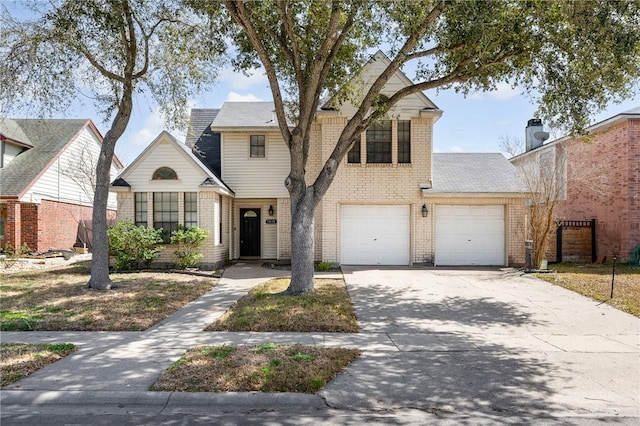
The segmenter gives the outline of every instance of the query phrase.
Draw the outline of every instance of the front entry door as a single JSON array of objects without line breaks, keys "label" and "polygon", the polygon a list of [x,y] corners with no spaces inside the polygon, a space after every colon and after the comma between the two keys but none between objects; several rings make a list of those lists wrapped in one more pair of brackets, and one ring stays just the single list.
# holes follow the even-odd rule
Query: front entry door
[{"label": "front entry door", "polygon": [[241,218],[240,225],[240,257],[260,256],[260,209],[255,208],[253,209],[240,209],[240,214]]}]

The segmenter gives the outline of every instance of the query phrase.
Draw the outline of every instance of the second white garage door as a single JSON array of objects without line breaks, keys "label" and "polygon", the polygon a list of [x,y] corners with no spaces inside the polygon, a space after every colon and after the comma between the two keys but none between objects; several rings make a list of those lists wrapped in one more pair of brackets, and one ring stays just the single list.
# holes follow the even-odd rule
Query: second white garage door
[{"label": "second white garage door", "polygon": [[346,205],[342,207],[341,220],[341,263],[356,265],[408,265],[410,254],[410,237],[409,206],[376,206]]},{"label": "second white garage door", "polygon": [[504,220],[504,206],[446,206],[436,206],[435,255],[435,265],[505,265],[504,231],[505,227]]}]

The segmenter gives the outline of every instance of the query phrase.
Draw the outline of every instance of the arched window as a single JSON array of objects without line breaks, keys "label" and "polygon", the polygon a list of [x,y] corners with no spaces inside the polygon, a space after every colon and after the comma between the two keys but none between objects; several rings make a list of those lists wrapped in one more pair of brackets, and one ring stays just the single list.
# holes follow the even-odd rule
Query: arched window
[{"label": "arched window", "polygon": [[178,178],[176,172],[172,169],[168,167],[159,167],[153,174],[152,180],[177,180]]}]

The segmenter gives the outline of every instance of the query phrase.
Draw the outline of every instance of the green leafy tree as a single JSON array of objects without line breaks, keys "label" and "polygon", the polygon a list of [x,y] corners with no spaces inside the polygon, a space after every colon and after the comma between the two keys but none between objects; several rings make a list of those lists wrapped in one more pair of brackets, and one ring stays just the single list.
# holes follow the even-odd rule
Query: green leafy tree
[{"label": "green leafy tree", "polygon": [[93,258],[89,288],[110,289],[106,212],[110,180],[110,171],[116,143],[126,129],[133,110],[135,93],[147,93],[159,105],[169,122],[180,122],[186,118],[188,98],[205,82],[211,82],[215,75],[218,55],[225,45],[209,35],[199,19],[182,6],[179,0],[52,0],[46,3],[38,1],[20,3],[19,10],[10,11],[3,7],[0,22],[0,97],[4,114],[20,108],[43,115],[64,111],[74,102],[90,93],[106,122],[110,121],[96,164],[96,178],[93,207]]},{"label": "green leafy tree", "polygon": [[155,229],[144,226],[137,226],[129,221],[118,221],[116,225],[107,229],[109,245],[109,254],[114,257],[116,270],[137,270],[149,267],[155,258],[156,259],[164,248],[162,236],[162,229]]},{"label": "green leafy tree", "polygon": [[182,269],[196,266],[198,261],[204,257],[204,255],[198,251],[208,236],[210,231],[197,227],[186,227],[179,225],[177,229],[171,233],[170,243],[178,246],[174,252],[177,258],[177,266]]},{"label": "green leafy tree", "polygon": [[[493,90],[499,82],[508,82],[539,98],[541,116],[554,126],[565,125],[574,130],[584,127],[592,113],[631,94],[639,73],[640,4],[636,1],[524,1],[360,0],[220,1],[191,0],[190,4],[210,17],[216,27],[224,31],[237,50],[233,62],[239,71],[263,66],[271,88],[280,130],[290,153],[290,172],[285,182],[291,201],[291,223],[292,280],[286,293],[297,294],[313,291],[313,224],[314,210],[331,184],[341,161],[366,128],[407,95],[431,89],[451,89],[465,93],[478,90]],[[311,140],[311,126],[323,96],[355,104],[356,112],[349,119],[319,175],[308,177],[305,173]],[[360,92],[347,84],[373,48],[384,48],[391,60],[371,85]],[[415,83],[383,98],[378,95],[395,72],[407,66],[416,68]]]}]

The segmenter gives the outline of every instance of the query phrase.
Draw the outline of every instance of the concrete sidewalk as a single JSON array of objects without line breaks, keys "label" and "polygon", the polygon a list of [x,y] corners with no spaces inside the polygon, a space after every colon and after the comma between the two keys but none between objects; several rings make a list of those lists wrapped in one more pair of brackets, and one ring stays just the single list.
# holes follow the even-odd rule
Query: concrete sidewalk
[{"label": "concrete sidewalk", "polygon": [[[83,424],[82,415],[102,413],[105,423],[97,423],[94,415],[90,424],[160,424],[181,419],[184,424],[204,424],[223,420],[230,424],[271,422],[277,424],[353,423],[440,424],[557,423],[593,424],[611,420],[632,424],[640,420],[640,320],[570,292],[511,271],[454,271],[402,268],[342,268],[363,332],[355,334],[323,333],[225,333],[201,331],[252,287],[273,277],[289,275],[287,271],[272,270],[248,263],[239,263],[229,268],[213,290],[145,332],[6,332],[1,335],[2,342],[70,342],[81,346],[77,352],[1,391],[2,424],[29,424],[38,421],[53,421],[77,417],[72,423]],[[147,392],[162,372],[192,346],[217,344],[255,345],[267,342],[357,348],[363,349],[363,355],[317,395],[244,393],[207,394]]]}]

